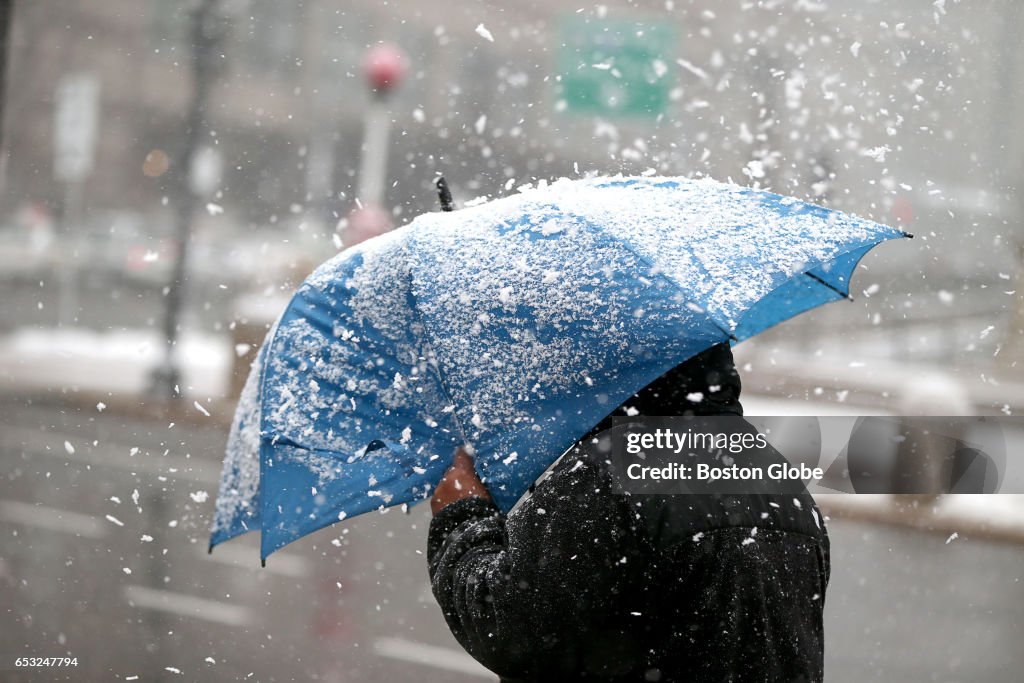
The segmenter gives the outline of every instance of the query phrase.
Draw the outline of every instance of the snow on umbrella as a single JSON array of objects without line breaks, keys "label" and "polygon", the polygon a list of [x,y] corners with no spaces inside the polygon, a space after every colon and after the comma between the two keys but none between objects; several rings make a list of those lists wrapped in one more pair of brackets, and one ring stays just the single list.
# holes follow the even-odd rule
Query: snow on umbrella
[{"label": "snow on umbrella", "polygon": [[620,177],[560,181],[474,207],[417,217],[411,224],[346,250],[320,267],[302,285],[264,342],[243,393],[228,444],[210,547],[248,530],[261,529],[261,556],[335,521],[383,507],[426,500],[461,443],[473,447],[479,472],[500,508],[507,511],[557,457],[629,396],[677,364],[723,340],[741,341],[801,312],[848,296],[850,276],[861,258],[879,242],[907,235],[900,230],[774,194],[706,180]]}]

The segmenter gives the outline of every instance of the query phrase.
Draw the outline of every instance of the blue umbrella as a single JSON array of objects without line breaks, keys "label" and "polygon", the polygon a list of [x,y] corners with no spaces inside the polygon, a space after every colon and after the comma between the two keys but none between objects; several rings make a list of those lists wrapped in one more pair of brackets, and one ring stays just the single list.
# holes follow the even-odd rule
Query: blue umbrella
[{"label": "blue umbrella", "polygon": [[860,259],[879,242],[907,235],[899,230],[771,193],[704,180],[648,177],[563,180],[459,211],[421,215],[409,225],[346,250],[317,269],[300,288],[265,340],[241,397],[227,450],[210,546],[252,529],[261,529],[262,556],[333,522],[386,506],[425,501],[461,443],[474,450],[478,470],[500,508],[506,512],[553,460],[624,400],[675,365],[723,340],[738,342],[811,308],[848,296],[850,276]]}]

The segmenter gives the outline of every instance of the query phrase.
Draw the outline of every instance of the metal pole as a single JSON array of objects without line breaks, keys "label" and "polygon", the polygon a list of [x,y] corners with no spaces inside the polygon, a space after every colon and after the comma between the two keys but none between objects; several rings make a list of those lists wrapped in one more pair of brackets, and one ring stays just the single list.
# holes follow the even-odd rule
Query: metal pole
[{"label": "metal pole", "polygon": [[380,43],[369,50],[364,67],[372,93],[365,120],[364,141],[360,163],[357,198],[365,206],[382,206],[384,198],[387,174],[388,142],[391,125],[391,119],[387,104],[389,97],[402,78],[406,68],[405,56],[398,47],[389,43]]},{"label": "metal pole", "polygon": [[70,238],[74,226],[80,226],[84,216],[83,205],[83,181],[76,179],[66,181],[63,208],[61,216],[61,227],[65,240],[65,247],[60,250],[61,257],[59,270],[57,326],[64,328],[75,326],[78,320],[80,303],[78,298],[79,276],[80,267],[83,262],[83,256]]},{"label": "metal pole", "polygon": [[365,205],[382,205],[384,196],[388,150],[388,141],[391,124],[390,116],[383,95],[376,94],[367,111],[364,135],[364,146],[360,165],[359,180],[360,187],[357,196]]},{"label": "metal pole", "polygon": [[0,0],[0,150],[3,146],[4,113],[6,109],[6,81],[7,57],[9,50],[9,41],[13,4],[13,0]]},{"label": "metal pole", "polygon": [[180,370],[176,354],[180,317],[187,274],[187,262],[192,222],[198,202],[190,187],[189,176],[193,158],[200,142],[209,95],[214,76],[213,65],[222,36],[218,7],[220,0],[200,0],[199,4],[192,10],[190,32],[192,55],[193,87],[184,127],[180,151],[170,178],[170,193],[175,203],[175,227],[173,239],[176,255],[167,287],[163,329],[165,338],[165,354],[162,363],[153,371],[151,388],[154,395],[163,398],[176,398],[180,396]]}]

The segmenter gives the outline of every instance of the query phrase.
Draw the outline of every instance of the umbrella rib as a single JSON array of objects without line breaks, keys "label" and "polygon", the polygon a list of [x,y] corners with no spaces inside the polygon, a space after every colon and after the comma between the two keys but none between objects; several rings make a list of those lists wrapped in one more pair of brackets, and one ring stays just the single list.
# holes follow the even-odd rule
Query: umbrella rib
[{"label": "umbrella rib", "polygon": [[[428,350],[436,363],[430,364],[438,380],[439,385],[449,404],[454,408],[456,404],[443,372],[441,365],[442,361],[436,354],[431,344],[426,339],[420,339],[420,352]],[[425,325],[420,312],[416,295],[413,291],[411,295],[412,301],[411,311],[420,329],[424,329]],[[453,421],[464,444],[471,445],[456,411],[453,412]],[[402,248],[406,259],[410,259],[409,247],[407,242]],[[447,189],[447,183],[441,179]],[[412,273],[410,269],[410,279],[412,279]]]},{"label": "umbrella rib", "polygon": [[820,277],[808,271],[803,274],[836,292],[849,301],[854,301],[854,298],[848,293],[844,292]]}]

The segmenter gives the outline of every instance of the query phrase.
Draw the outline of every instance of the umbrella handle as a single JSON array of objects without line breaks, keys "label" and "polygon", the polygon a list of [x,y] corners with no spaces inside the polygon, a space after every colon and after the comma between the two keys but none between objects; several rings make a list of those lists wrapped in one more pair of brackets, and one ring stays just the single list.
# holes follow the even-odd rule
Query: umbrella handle
[{"label": "umbrella handle", "polygon": [[453,211],[454,207],[452,195],[449,187],[444,177],[440,175],[435,182],[442,211],[447,212]]}]

